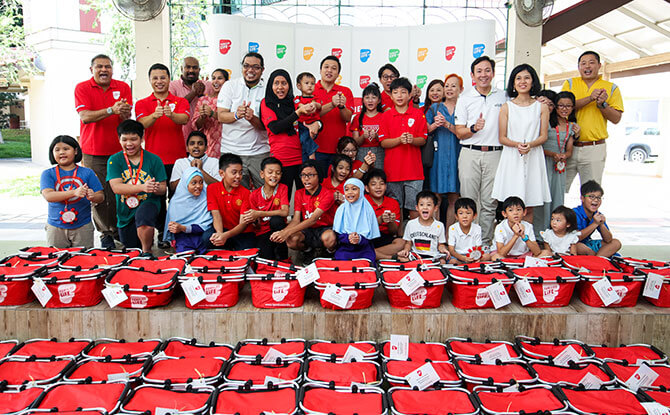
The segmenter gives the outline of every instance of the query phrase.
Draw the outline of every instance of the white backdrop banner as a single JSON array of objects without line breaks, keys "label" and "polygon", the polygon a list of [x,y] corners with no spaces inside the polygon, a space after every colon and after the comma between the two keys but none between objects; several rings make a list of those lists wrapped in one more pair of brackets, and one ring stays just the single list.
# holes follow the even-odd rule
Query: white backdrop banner
[{"label": "white backdrop banner", "polygon": [[350,87],[355,97],[360,97],[363,89],[371,82],[379,82],[377,75],[378,68],[389,62],[396,66],[402,75],[408,77],[412,83],[424,88],[432,79],[444,79],[446,74],[457,73],[469,84],[470,63],[476,58],[483,55],[494,56],[495,21],[491,20],[476,20],[427,26],[374,28],[366,27],[322,26],[275,22],[218,14],[211,17],[210,25],[211,33],[208,38],[212,44],[209,49],[211,67],[227,69],[233,78],[241,76],[241,58],[249,51],[261,52],[265,61],[265,79],[273,70],[281,68],[287,70],[293,77],[293,83],[299,73],[307,71],[319,78],[319,63],[326,56],[331,54],[339,57],[342,64],[341,76],[337,83]]}]

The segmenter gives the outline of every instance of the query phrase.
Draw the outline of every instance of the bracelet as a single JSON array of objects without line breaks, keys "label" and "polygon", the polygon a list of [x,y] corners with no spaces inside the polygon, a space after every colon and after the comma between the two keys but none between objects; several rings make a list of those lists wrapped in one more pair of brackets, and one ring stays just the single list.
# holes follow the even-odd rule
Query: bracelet
[{"label": "bracelet", "polygon": [[520,239],[524,242],[527,242],[529,239],[530,238],[526,235],[525,235]]},{"label": "bracelet", "polygon": [[234,116],[235,120],[239,120],[241,118],[238,117],[236,112],[234,112]]},{"label": "bracelet", "polygon": [[345,108],[345,106],[343,105],[338,105],[337,108],[340,109],[340,110]]},{"label": "bracelet", "polygon": [[359,171],[363,173],[367,173],[367,170],[365,170],[361,167],[359,167],[358,170]]}]

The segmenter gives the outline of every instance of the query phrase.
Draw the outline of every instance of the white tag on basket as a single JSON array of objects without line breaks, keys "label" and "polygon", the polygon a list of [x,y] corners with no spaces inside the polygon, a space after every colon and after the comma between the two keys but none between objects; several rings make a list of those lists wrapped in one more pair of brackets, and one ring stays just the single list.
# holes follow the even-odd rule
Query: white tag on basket
[{"label": "white tag on basket", "polygon": [[560,352],[557,356],[553,358],[553,363],[558,366],[568,367],[570,361],[577,362],[581,360],[581,356],[577,350],[572,346],[570,345]]},{"label": "white tag on basket", "polygon": [[523,306],[537,302],[536,298],[529,282],[526,278],[520,278],[514,285],[515,290],[520,301]]},{"label": "white tag on basket", "polygon": [[577,383],[582,385],[587,389],[599,389],[600,387],[603,383],[598,377],[589,372],[584,375],[584,377]]},{"label": "white tag on basket", "polygon": [[180,284],[186,296],[191,304],[194,305],[206,298],[206,295],[198,278],[190,277]]},{"label": "white tag on basket", "polygon": [[112,286],[106,288],[101,291],[105,299],[111,308],[113,308],[128,298],[122,287],[118,285]]},{"label": "white tag on basket", "polygon": [[271,382],[275,385],[280,384],[286,381],[276,377],[269,376],[265,376],[263,385],[266,386]]},{"label": "white tag on basket", "polygon": [[390,352],[389,356],[391,360],[403,360],[403,361],[408,359],[409,345],[409,335],[399,335],[391,334],[389,348],[390,346]]},{"label": "white tag on basket", "polygon": [[667,407],[657,402],[641,402],[641,404],[649,415],[670,415],[670,409]]},{"label": "white tag on basket", "polygon": [[191,384],[194,388],[198,388],[207,386],[207,384],[204,378],[200,377],[192,380]]},{"label": "white tag on basket", "polygon": [[519,392],[518,385],[516,383],[502,389],[503,392]]},{"label": "white tag on basket", "polygon": [[620,296],[614,289],[610,281],[605,277],[604,277],[591,285],[596,292],[606,307],[620,300]]},{"label": "white tag on basket", "polygon": [[358,363],[359,362],[363,361],[365,357],[365,353],[359,349],[355,347],[350,345],[346,350],[345,354],[343,356],[342,361],[345,363],[351,362],[355,359]]},{"label": "white tag on basket", "polygon": [[649,273],[646,279],[642,295],[654,299],[658,299],[660,295],[661,289],[664,281],[664,277],[658,274]]},{"label": "white tag on basket", "polygon": [[39,301],[44,308],[48,302],[52,298],[52,294],[46,286],[44,282],[41,278],[34,278],[33,285],[32,283],[31,289]]},{"label": "white tag on basket", "polygon": [[501,345],[492,348],[479,354],[483,363],[488,364],[493,364],[497,360],[504,361],[508,361],[512,359],[507,348],[506,344],[499,344]]},{"label": "white tag on basket", "polygon": [[194,270],[190,264],[186,264],[184,268],[184,275],[193,274],[194,272]]},{"label": "white tag on basket", "polygon": [[296,277],[299,284],[301,288],[303,288],[308,285],[318,280],[319,279],[319,275],[317,267],[314,262],[306,267],[301,269],[296,272]]},{"label": "white tag on basket", "polygon": [[322,295],[323,300],[343,309],[347,308],[348,303],[352,292],[344,289],[333,284],[327,284],[325,289]]},{"label": "white tag on basket", "polygon": [[121,373],[107,374],[107,380],[110,381],[120,381],[118,380],[124,381],[128,381],[129,379],[129,375],[127,372],[125,372]]},{"label": "white tag on basket", "polygon": [[277,358],[281,358],[283,361],[286,357],[287,356],[285,354],[272,347],[270,347],[266,353],[262,360],[263,363],[272,363],[274,364],[276,362]]},{"label": "white tag on basket", "polygon": [[591,272],[590,270],[582,266],[578,269],[578,273],[583,274],[587,274]]},{"label": "white tag on basket", "polygon": [[155,415],[176,415],[179,413],[178,409],[167,408],[159,407],[155,407],[154,414]]},{"label": "white tag on basket", "polygon": [[509,296],[502,282],[499,281],[486,287],[492,302],[495,309],[498,309],[507,305],[511,303]]},{"label": "white tag on basket", "polygon": [[530,256],[525,256],[523,268],[534,267],[548,267],[547,261],[543,259],[539,258],[536,258],[529,255]]},{"label": "white tag on basket", "polygon": [[428,362],[408,374],[405,378],[409,384],[412,388],[416,387],[420,390],[424,390],[434,384],[440,380],[439,376],[435,370],[430,362]]},{"label": "white tag on basket", "polygon": [[635,392],[642,387],[650,387],[658,377],[660,375],[647,365],[643,363],[633,374],[629,379],[625,381],[626,386],[630,389]]},{"label": "white tag on basket", "polygon": [[399,285],[403,292],[409,297],[415,291],[423,286],[425,281],[418,271],[414,269],[408,273],[400,280]]}]

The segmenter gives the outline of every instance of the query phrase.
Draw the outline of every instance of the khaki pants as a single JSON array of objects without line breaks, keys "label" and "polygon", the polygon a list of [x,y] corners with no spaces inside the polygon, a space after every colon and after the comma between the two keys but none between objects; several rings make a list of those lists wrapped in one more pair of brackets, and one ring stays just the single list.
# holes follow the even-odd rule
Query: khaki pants
[{"label": "khaki pants", "polygon": [[93,240],[94,230],[92,222],[90,222],[76,229],[65,229],[46,224],[45,229],[46,230],[47,244],[58,248],[83,247],[87,249],[93,248]]},{"label": "khaki pants", "polygon": [[[263,159],[270,156],[270,152],[258,155],[246,156],[244,155],[240,156],[243,162],[243,174],[242,185],[249,189],[258,188],[264,185],[263,181],[260,177],[260,166]],[[249,185],[253,182],[253,187]]]},{"label": "khaki pants", "polygon": [[572,156],[567,162],[566,169],[566,193],[570,190],[571,184],[578,173],[580,180],[580,186],[590,180],[594,180],[602,186],[602,178],[605,165],[607,149],[607,143],[580,147],[574,145]]},{"label": "khaki pants", "polygon": [[478,209],[478,222],[482,229],[482,239],[485,247],[489,247],[492,241],[497,201],[491,197],[495,176],[502,151],[491,151],[485,152],[462,147],[458,162],[461,196],[471,198],[476,202]]},{"label": "khaki pants", "polygon": [[117,223],[116,210],[116,200],[115,195],[106,179],[107,175],[107,163],[110,156],[99,156],[83,154],[83,165],[88,168],[92,169],[102,184],[105,198],[103,202],[92,206],[92,219],[96,229],[104,235],[108,235],[118,239],[116,224]]}]

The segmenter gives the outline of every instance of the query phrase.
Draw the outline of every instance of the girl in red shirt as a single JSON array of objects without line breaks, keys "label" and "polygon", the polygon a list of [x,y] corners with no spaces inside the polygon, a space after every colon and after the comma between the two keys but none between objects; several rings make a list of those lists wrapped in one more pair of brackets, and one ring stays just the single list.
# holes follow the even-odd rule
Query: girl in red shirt
[{"label": "girl in red shirt", "polygon": [[344,183],[350,176],[352,168],[352,159],[346,155],[342,154],[335,154],[331,163],[331,169],[328,175],[322,184],[323,188],[333,192],[336,204],[338,205],[344,202]]},{"label": "girl in red shirt", "polygon": [[375,167],[383,169],[384,151],[380,146],[378,138],[378,134],[382,111],[383,113],[381,94],[380,90],[376,83],[372,83],[363,90],[362,99],[363,104],[361,113],[355,115],[350,125],[350,130],[356,143],[360,147],[365,149],[359,153],[356,160],[363,162],[368,152],[372,152],[375,156],[377,165]]},{"label": "girl in red shirt", "polygon": [[[367,148],[359,152],[359,147],[352,137],[344,136],[338,141],[337,150],[337,154],[342,154],[348,157],[352,160],[352,166],[349,177],[355,177],[361,180],[365,173],[375,166],[376,156]],[[358,153],[363,153],[362,161],[358,159]],[[331,174],[332,166],[329,170],[329,175]]]}]

